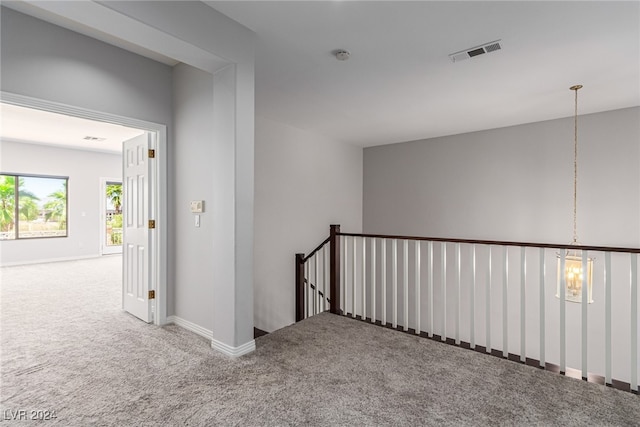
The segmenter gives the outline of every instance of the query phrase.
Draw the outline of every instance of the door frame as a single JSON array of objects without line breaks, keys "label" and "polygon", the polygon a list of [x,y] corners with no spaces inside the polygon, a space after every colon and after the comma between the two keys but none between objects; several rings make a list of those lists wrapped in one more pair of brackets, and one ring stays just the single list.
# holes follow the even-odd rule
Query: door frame
[{"label": "door frame", "polygon": [[106,186],[110,183],[120,183],[122,186],[122,177],[118,178],[112,178],[100,177],[100,218],[101,224],[100,228],[101,242],[101,255],[122,254],[122,245],[120,245],[120,250],[106,251],[106,226],[105,228],[106,220],[106,212],[107,208],[106,199]]},{"label": "door frame", "polygon": [[167,125],[126,117],[65,104],[2,91],[0,91],[0,101],[4,103],[97,121],[111,123],[144,130],[156,134],[156,154],[155,158],[156,166],[153,175],[153,180],[155,184],[150,192],[154,205],[156,228],[155,244],[152,250],[152,267],[150,271],[150,289],[155,290],[156,297],[153,306],[153,323],[157,325],[167,324],[167,191]]}]

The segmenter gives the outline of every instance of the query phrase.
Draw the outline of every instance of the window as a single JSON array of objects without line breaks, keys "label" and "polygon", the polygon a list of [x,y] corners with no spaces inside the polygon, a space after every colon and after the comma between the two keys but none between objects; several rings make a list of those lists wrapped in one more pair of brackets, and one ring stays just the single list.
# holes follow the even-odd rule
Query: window
[{"label": "window", "polygon": [[58,177],[9,174],[0,174],[0,240],[59,237],[67,237],[67,198],[68,177]]}]

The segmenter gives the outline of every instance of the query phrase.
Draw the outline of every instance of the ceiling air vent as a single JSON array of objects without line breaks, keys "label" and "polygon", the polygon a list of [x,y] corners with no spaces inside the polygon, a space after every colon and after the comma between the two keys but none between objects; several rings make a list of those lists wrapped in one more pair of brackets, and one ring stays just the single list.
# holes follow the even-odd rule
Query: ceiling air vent
[{"label": "ceiling air vent", "polygon": [[487,53],[494,52],[501,49],[501,40],[497,40],[482,45],[460,51],[449,55],[452,62],[457,62],[477,56]]}]

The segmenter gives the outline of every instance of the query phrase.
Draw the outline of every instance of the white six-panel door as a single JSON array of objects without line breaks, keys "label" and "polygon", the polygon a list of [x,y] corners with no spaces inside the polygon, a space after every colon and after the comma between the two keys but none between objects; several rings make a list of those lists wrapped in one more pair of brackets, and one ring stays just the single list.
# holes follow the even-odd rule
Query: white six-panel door
[{"label": "white six-panel door", "polygon": [[123,299],[123,309],[146,322],[152,322],[152,302],[148,291],[152,290],[150,273],[152,260],[152,232],[149,228],[151,197],[152,198],[150,181],[152,166],[149,159],[149,153],[151,134],[146,131],[144,134],[124,142],[123,151]]}]

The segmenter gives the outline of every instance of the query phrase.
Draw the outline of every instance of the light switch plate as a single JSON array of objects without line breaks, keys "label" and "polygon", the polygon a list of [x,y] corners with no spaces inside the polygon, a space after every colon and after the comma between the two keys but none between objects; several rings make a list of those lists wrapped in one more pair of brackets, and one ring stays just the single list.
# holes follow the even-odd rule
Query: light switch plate
[{"label": "light switch plate", "polygon": [[202,213],[204,210],[204,201],[202,200],[198,200],[196,201],[191,201],[190,204],[191,212],[194,213]]}]

